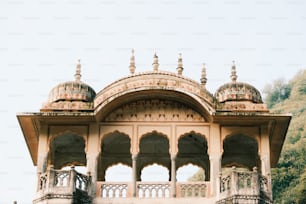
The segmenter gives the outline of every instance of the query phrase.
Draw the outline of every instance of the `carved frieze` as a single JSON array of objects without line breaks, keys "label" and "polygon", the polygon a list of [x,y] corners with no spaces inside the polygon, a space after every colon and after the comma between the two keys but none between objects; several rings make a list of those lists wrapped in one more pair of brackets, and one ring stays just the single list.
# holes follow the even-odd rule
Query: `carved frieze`
[{"label": "carved frieze", "polygon": [[126,104],[118,108],[107,116],[105,120],[108,121],[204,121],[204,118],[197,112],[183,104],[177,102],[165,100],[139,100],[134,102]]}]

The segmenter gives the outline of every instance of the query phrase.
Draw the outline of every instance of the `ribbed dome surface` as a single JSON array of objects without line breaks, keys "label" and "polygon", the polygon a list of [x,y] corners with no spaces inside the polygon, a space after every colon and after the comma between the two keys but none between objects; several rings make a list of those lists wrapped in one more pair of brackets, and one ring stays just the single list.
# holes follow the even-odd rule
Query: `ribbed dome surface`
[{"label": "ribbed dome surface", "polygon": [[93,88],[92,88],[88,85],[82,82],[78,81],[71,81],[69,82],[65,82],[58,85],[52,89],[49,95],[49,97],[48,102],[69,101],[78,101],[89,102],[93,102],[94,98],[95,98],[96,94]]},{"label": "ribbed dome surface", "polygon": [[215,92],[215,96],[218,101],[220,103],[228,101],[250,101],[254,103],[263,103],[262,98],[260,93],[256,88],[249,84],[240,82],[231,82],[223,85]]}]

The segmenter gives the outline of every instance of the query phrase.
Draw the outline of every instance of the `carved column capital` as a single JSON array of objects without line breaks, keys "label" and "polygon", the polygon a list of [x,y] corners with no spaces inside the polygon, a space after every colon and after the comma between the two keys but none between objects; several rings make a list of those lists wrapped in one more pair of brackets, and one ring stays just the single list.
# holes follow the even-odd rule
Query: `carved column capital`
[{"label": "carved column capital", "polygon": [[132,161],[136,161],[138,157],[138,154],[132,154]]},{"label": "carved column capital", "polygon": [[171,160],[172,161],[176,161],[177,157],[177,154],[173,154],[170,156]]}]

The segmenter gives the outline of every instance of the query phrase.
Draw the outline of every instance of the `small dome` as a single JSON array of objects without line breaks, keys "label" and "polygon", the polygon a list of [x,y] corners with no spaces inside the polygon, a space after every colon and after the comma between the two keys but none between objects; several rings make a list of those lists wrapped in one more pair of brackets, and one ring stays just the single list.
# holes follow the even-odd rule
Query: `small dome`
[{"label": "small dome", "polygon": [[261,95],[259,91],[254,87],[253,86],[246,83],[238,82],[230,82],[232,83],[227,83],[223,85],[215,92],[215,96],[218,101],[220,103],[228,101],[250,101],[254,103],[263,103]]},{"label": "small dome", "polygon": [[49,96],[48,102],[70,101],[78,101],[89,102],[93,102],[94,98],[95,98],[96,94],[93,88],[92,88],[88,85],[80,81],[72,81],[68,82],[65,82],[60,84],[55,87],[50,91]]},{"label": "small dome", "polygon": [[216,91],[215,96],[218,102],[221,103],[229,101],[249,101],[255,103],[263,103],[260,92],[254,87],[252,85],[245,83],[235,81],[237,80],[236,68],[235,61],[233,61],[233,64],[231,68],[231,75],[230,77],[232,81],[223,85]]},{"label": "small dome", "polygon": [[77,64],[75,76],[75,81],[70,81],[62,83],[56,86],[50,91],[48,101],[47,103],[43,104],[41,111],[93,111],[93,103],[96,93],[93,88],[88,85],[80,81],[81,75],[81,67],[80,62]]}]

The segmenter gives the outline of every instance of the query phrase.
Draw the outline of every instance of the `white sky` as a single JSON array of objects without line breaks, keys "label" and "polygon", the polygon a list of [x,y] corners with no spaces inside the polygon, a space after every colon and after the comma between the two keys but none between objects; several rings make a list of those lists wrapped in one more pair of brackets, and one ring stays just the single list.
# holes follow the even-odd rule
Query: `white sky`
[{"label": "white sky", "polygon": [[98,92],[109,83],[128,74],[130,50],[135,49],[137,72],[151,70],[152,58],[154,51],[159,55],[160,69],[175,72],[178,52],[183,54],[184,70],[183,75],[199,81],[202,62],[207,63],[207,87],[212,93],[222,84],[229,81],[231,60],[236,60],[239,81],[249,82],[262,91],[265,84],[282,77],[288,80],[294,76],[298,70],[305,69],[306,63],[306,2],[302,0],[254,0],[230,0],[226,1],[192,0],[188,1],[178,0],[93,0],[89,1],[83,0],[0,0],[0,91],[1,95],[0,114],[0,126],[1,130],[0,143],[0,204],[11,203],[16,200],[20,203],[31,203],[36,185],[36,173],[16,118],[16,112],[33,112],[38,111],[52,87],[59,83],[73,79],[77,59],[81,58],[82,68],[82,80],[89,84]]}]

